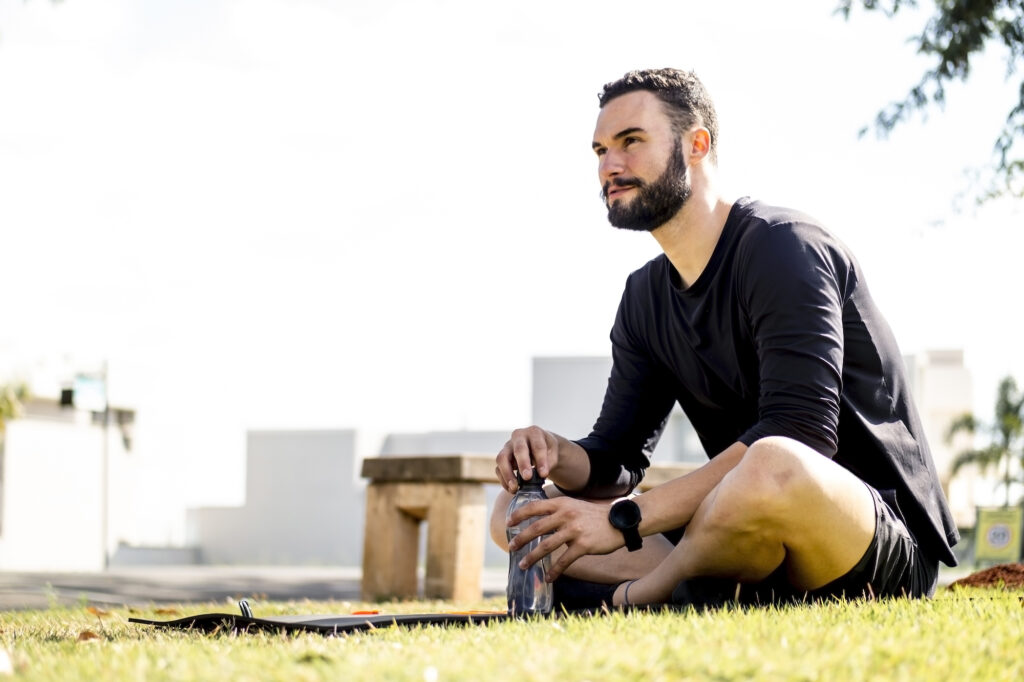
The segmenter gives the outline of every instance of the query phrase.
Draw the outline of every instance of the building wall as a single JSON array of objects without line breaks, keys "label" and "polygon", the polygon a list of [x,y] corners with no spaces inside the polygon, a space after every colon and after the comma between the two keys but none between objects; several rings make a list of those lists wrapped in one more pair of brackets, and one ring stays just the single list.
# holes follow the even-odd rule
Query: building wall
[{"label": "building wall", "polygon": [[101,531],[103,430],[86,419],[65,421],[25,418],[7,423],[3,475],[2,518],[0,522],[0,570],[37,571],[92,571],[104,567],[104,544],[112,552],[120,533],[119,520],[125,516],[117,511],[125,506],[126,480],[131,477],[125,471],[126,454],[115,432],[110,432],[110,512],[107,543],[103,540]]},{"label": "building wall", "polygon": [[532,422],[537,425],[571,439],[583,438],[590,432],[599,414],[612,365],[611,357],[535,357],[532,363]]},{"label": "building wall", "polygon": [[[599,415],[612,365],[611,357],[539,357],[533,359],[532,414],[533,423],[571,439],[578,439],[589,434]],[[707,458],[692,426],[677,404],[673,409],[655,451],[655,462],[706,462]]]},{"label": "building wall", "polygon": [[964,471],[954,479],[951,474],[952,463],[957,453],[971,446],[971,437],[963,433],[952,442],[947,442],[946,436],[950,425],[957,417],[973,410],[973,387],[971,375],[963,363],[963,350],[930,350],[905,357],[911,388],[933,457],[956,523],[961,527],[972,527],[975,522],[975,506],[984,503],[987,497],[985,491],[993,487],[975,471]]},{"label": "building wall", "polygon": [[383,456],[392,455],[432,455],[455,454],[497,454],[508,439],[512,429],[497,431],[438,431],[411,433],[396,433],[388,434],[382,443],[379,454]]},{"label": "building wall", "polygon": [[[257,431],[248,433],[245,502],[239,507],[188,509],[186,539],[204,563],[239,564],[360,565],[362,557],[365,481],[360,477],[353,430]],[[101,569],[104,561],[101,528],[103,431],[85,411],[58,411],[8,423],[0,503],[0,570],[42,570],[85,571]],[[980,492],[993,486],[976,476],[949,481],[945,473],[960,444],[946,445],[944,435],[951,418],[972,408],[970,374],[963,366],[962,352],[935,352],[907,358],[916,401],[959,524],[973,526],[975,504],[989,501]],[[611,358],[535,358],[533,365],[533,422],[573,439],[589,432],[599,412],[611,366]],[[110,471],[108,553],[133,542],[143,530],[134,527],[138,506],[149,502],[145,490],[139,490],[132,454],[127,452],[117,427],[108,432]],[[447,431],[389,435],[380,448],[381,455],[473,453],[495,454],[507,439],[512,427],[495,432]],[[685,416],[676,408],[655,453],[655,461],[703,461],[707,460]],[[486,538],[485,564],[504,565],[507,557]],[[489,508],[493,507],[499,487],[485,486]]]},{"label": "building wall", "polygon": [[[209,564],[361,565],[365,511],[365,480],[361,479],[354,451],[355,431],[281,431],[277,432],[250,432],[247,440],[245,504],[240,507],[209,507],[187,510],[187,543],[198,547],[200,562]],[[439,431],[389,434],[381,446],[381,455],[439,455],[457,453],[497,453],[508,437],[508,432]],[[503,565],[508,556],[487,540],[485,564]],[[493,506],[499,487],[485,486],[489,509]],[[425,526],[421,530],[420,560],[424,560]]]},{"label": "building wall", "polygon": [[361,564],[365,491],[365,485],[359,477],[355,452],[355,432],[350,430],[324,431],[253,431],[247,435],[246,498],[242,507],[202,508],[188,510],[186,524],[187,543],[198,547],[202,562],[216,564],[311,565],[356,565]]}]

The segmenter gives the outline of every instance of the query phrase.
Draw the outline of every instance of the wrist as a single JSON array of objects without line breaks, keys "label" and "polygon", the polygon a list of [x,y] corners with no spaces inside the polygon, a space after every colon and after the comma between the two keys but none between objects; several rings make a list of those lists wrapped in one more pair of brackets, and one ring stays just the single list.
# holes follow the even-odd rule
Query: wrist
[{"label": "wrist", "polygon": [[639,506],[632,498],[621,498],[613,503],[609,508],[608,515],[608,520],[612,527],[621,532],[626,547],[629,552],[637,551],[642,547],[643,541],[638,529],[642,519],[642,514]]},{"label": "wrist", "polygon": [[550,469],[548,478],[562,490],[566,492],[577,492],[585,490],[589,481],[590,471],[590,460],[586,451],[577,443],[554,433],[551,433],[556,440],[558,456]]}]

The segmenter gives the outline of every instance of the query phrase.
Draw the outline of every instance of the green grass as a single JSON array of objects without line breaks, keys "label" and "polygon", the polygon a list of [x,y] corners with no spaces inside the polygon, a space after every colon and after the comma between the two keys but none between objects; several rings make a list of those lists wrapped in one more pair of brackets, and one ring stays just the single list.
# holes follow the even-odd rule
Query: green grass
[{"label": "green grass", "polygon": [[[159,630],[126,622],[130,616],[165,620],[203,612],[236,612],[233,604],[217,603],[174,607],[180,613],[160,614],[153,609],[114,609],[99,617],[84,607],[0,613],[0,649],[6,651],[18,680],[317,680],[486,680],[523,682],[527,680],[657,681],[664,680],[951,680],[1018,681],[1024,678],[1024,591],[975,590],[941,591],[934,600],[837,603],[742,611],[616,614],[595,618],[567,618],[534,622],[515,621],[468,627],[389,628],[344,636],[258,634],[238,635]],[[346,613],[368,605],[337,602],[252,603],[257,615],[296,613]],[[371,607],[394,613],[451,609],[450,603],[405,602]],[[499,599],[474,605],[480,608],[502,608]],[[98,638],[79,640],[83,632],[95,633]]]}]

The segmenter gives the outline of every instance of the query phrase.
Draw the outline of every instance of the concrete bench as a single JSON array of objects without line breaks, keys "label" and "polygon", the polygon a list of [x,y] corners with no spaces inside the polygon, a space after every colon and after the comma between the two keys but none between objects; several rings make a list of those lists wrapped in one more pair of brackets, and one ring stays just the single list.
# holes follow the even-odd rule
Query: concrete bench
[{"label": "concrete bench", "polygon": [[[487,517],[484,484],[498,484],[494,471],[494,455],[463,455],[391,456],[364,459],[361,476],[370,480],[367,489],[361,591],[364,600],[417,597],[417,569],[420,523],[427,522],[426,563],[424,597],[465,603],[481,600],[481,585]],[[697,466],[672,463],[651,466],[639,489],[644,490],[693,470]]]},{"label": "concrete bench", "polygon": [[468,602],[480,599],[485,536],[486,510],[484,484],[497,482],[493,455],[435,455],[431,456],[390,456],[364,459],[361,476],[370,479],[367,487],[362,580],[362,595],[365,600],[417,597],[416,569],[418,560],[419,523],[427,522],[426,570],[424,597]]}]

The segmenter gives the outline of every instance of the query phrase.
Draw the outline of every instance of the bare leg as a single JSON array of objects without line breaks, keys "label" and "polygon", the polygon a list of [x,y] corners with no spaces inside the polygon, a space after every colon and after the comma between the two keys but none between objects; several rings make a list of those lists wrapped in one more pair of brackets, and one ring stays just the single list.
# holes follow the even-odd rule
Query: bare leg
[{"label": "bare leg", "polygon": [[[592,555],[579,558],[565,571],[566,575],[579,579],[608,584],[616,584],[626,580],[634,580],[653,571],[672,551],[673,545],[660,534],[644,538],[643,548],[634,552],[628,552],[625,547],[606,555]],[[505,511],[512,497],[506,490],[501,490],[495,503],[490,522],[490,531],[492,539],[503,551],[508,551],[505,520]],[[545,491],[549,497],[561,496],[562,493],[552,486],[546,486]],[[552,554],[553,559],[558,557],[565,547],[556,550]],[[609,504],[614,500],[589,500],[593,502]]]},{"label": "bare leg", "polygon": [[[778,437],[761,439],[750,447],[738,465],[724,477],[698,507],[681,542],[659,566],[629,587],[630,603],[654,603],[667,601],[679,581],[698,576],[717,576],[748,582],[760,581],[784,563],[789,581],[797,589],[810,590],[824,585],[848,572],[864,554],[874,533],[875,516],[873,498],[864,484],[852,473],[794,440]],[[624,585],[615,592],[616,604],[623,601]]]}]

